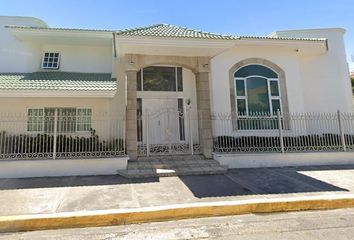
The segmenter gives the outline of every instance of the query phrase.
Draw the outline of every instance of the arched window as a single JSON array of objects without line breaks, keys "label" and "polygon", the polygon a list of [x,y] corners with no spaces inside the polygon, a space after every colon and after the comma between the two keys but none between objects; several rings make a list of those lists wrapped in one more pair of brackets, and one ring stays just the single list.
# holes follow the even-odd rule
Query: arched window
[{"label": "arched window", "polygon": [[264,115],[273,116],[277,114],[277,111],[282,109],[280,88],[279,83],[278,74],[271,69],[262,65],[254,64],[250,65],[247,65],[240,68],[234,73],[235,89],[235,109],[239,116],[251,116]]}]

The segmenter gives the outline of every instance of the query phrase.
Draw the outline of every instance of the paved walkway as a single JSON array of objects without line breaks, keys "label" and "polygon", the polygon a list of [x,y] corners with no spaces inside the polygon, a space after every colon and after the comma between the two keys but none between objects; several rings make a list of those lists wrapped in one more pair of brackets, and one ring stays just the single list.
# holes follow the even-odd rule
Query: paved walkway
[{"label": "paved walkway", "polygon": [[16,179],[0,179],[0,215],[10,215],[63,212],[73,211],[130,208],[201,202],[264,198],[272,198],[296,196],[308,196],[334,194],[346,195],[354,193],[354,166],[332,166],[326,167],[280,168],[258,169],[241,169],[229,170],[228,174],[218,175],[167,177],[143,179],[128,179],[118,176],[72,177],[48,178]]}]

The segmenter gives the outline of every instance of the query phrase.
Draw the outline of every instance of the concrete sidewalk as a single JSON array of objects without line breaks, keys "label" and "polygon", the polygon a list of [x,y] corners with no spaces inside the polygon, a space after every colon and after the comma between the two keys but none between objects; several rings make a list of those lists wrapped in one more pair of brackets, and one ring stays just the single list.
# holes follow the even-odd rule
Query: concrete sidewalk
[{"label": "concrete sidewalk", "polygon": [[354,166],[329,166],[327,167],[279,168],[259,169],[239,169],[231,170],[225,175],[189,176],[157,178],[134,180],[116,176],[74,177],[48,178],[18,179],[0,179],[0,216],[70,212],[115,209],[127,209],[173,205],[259,199],[277,199],[287,197],[324,197],[328,195],[333,195],[346,197],[354,195]]}]

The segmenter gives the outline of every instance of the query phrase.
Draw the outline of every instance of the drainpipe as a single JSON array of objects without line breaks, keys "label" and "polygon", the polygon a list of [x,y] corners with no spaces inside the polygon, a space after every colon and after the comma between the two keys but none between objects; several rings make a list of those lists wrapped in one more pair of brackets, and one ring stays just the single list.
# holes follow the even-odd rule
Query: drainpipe
[{"label": "drainpipe", "polygon": [[112,33],[113,35],[113,45],[114,57],[116,58],[117,57],[116,48],[116,36],[114,32]]}]

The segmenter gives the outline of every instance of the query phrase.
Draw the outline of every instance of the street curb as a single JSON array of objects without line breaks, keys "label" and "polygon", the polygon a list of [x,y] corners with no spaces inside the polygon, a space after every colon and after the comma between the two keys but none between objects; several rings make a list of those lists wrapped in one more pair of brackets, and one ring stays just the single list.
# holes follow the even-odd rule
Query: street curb
[{"label": "street curb", "polygon": [[7,232],[28,231],[65,228],[92,227],[119,225],[182,219],[204,217],[236,215],[251,213],[266,213],[296,211],[309,210],[319,210],[345,208],[350,208],[354,207],[354,195],[348,195],[342,196],[331,196],[293,197],[283,198],[243,200],[234,201],[184,204],[163,206],[142,208],[89,211],[71,212],[48,214],[22,215],[14,216],[4,216],[0,217],[0,232]]}]

